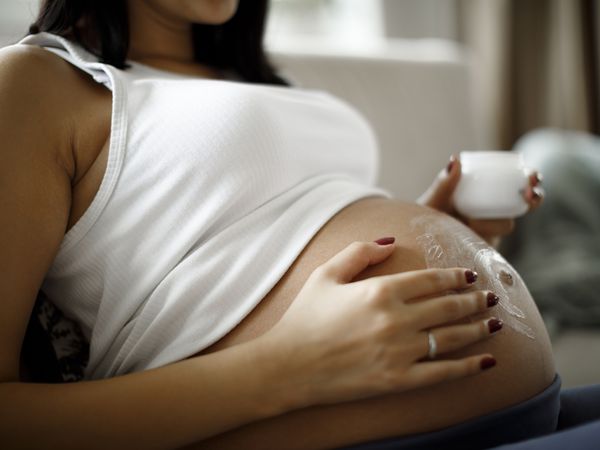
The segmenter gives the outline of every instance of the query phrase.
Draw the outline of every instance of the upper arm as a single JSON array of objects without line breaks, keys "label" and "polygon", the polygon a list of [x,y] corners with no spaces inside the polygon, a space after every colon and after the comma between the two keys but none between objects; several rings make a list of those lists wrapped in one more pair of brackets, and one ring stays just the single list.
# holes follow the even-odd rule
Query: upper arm
[{"label": "upper arm", "polygon": [[71,205],[71,188],[69,162],[65,160],[69,138],[68,126],[61,112],[59,89],[53,89],[53,80],[61,75],[54,56],[42,49],[20,47],[0,50],[0,207],[2,211],[0,215],[0,297],[0,381],[17,381],[19,377],[19,358],[22,342],[30,313],[38,291],[64,237]]}]

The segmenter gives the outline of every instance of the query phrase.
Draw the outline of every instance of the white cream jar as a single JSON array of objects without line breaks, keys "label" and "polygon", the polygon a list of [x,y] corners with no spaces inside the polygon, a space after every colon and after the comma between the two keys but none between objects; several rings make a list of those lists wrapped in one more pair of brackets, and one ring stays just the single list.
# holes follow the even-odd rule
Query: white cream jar
[{"label": "white cream jar", "polygon": [[459,213],[469,218],[486,219],[514,218],[527,213],[528,205],[524,197],[524,193],[529,183],[528,179],[531,172],[525,165],[522,154],[504,151],[461,151],[460,158],[462,170],[461,177],[454,194],[454,206]]}]

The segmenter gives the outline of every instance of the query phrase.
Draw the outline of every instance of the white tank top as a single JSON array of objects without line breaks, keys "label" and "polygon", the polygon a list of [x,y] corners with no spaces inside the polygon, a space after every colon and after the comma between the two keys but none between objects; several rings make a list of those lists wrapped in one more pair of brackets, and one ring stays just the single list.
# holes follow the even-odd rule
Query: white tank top
[{"label": "white tank top", "polygon": [[367,196],[393,197],[388,191],[375,186],[379,158],[374,133],[365,119],[350,105],[324,91],[177,75],[129,61],[132,67],[123,71],[103,63],[76,43],[47,32],[28,36],[18,43],[42,46],[87,73],[112,91],[113,100],[108,164],[99,189],[89,208],[65,236],[41,288],[64,313],[79,323],[91,347],[85,379],[97,379],[157,367],[189,357],[219,340],[244,319],[285,273],[310,240],[328,220],[347,205]]}]

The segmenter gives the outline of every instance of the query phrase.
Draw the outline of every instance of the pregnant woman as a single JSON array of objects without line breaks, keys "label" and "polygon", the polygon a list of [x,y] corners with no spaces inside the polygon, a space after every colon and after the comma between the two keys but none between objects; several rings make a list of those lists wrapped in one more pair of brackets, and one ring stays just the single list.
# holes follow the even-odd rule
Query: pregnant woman
[{"label": "pregnant woman", "polygon": [[[6,268],[0,273],[4,306],[0,322],[0,439],[6,448],[120,448],[307,449],[342,447],[394,437],[396,449],[413,438],[436,439],[440,430],[459,430],[445,443],[459,442],[462,426],[483,430],[480,419],[546,409],[549,414],[531,414],[510,432],[495,430],[480,447],[540,434],[556,426],[558,385],[549,340],[535,305],[520,277],[487,242],[508,231],[511,221],[469,223],[476,232],[451,216],[451,192],[460,176],[460,162],[452,161],[419,205],[395,201],[387,191],[374,186],[377,156],[371,128],[355,109],[325,92],[288,87],[266,62],[261,44],[267,2],[243,0],[152,0],[108,1],[46,0],[29,36],[0,53],[0,115],[2,190],[1,249]],[[84,382],[59,385],[25,383],[18,374],[20,345],[35,296],[40,288],[69,316],[77,320],[91,345]],[[531,187],[525,194],[533,208],[541,201],[537,190]]]}]

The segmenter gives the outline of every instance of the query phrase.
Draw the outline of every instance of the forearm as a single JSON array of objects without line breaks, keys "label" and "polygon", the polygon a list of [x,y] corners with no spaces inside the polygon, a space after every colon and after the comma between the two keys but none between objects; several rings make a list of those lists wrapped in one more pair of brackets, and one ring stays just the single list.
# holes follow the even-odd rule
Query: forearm
[{"label": "forearm", "polygon": [[281,414],[294,407],[294,401],[285,397],[290,376],[279,372],[275,365],[264,363],[270,352],[256,340],[211,354],[178,362],[164,367],[103,380],[58,385],[23,383],[0,383],[0,447],[7,448],[93,448],[172,448],[192,443],[254,421]]}]

